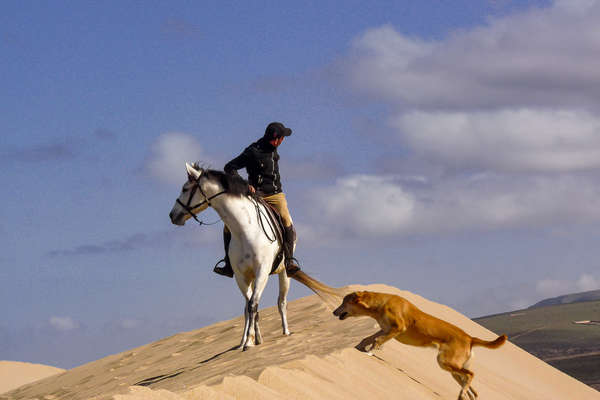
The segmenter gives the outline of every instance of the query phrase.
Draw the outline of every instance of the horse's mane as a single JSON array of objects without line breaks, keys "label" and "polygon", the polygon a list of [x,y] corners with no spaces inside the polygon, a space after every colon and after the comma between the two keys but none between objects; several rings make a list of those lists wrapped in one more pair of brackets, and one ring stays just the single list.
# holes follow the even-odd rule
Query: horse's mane
[{"label": "horse's mane", "polygon": [[208,179],[215,180],[219,181],[222,186],[227,193],[232,195],[239,196],[244,196],[248,194],[248,182],[240,176],[236,175],[228,174],[222,171],[207,169],[205,173]]}]

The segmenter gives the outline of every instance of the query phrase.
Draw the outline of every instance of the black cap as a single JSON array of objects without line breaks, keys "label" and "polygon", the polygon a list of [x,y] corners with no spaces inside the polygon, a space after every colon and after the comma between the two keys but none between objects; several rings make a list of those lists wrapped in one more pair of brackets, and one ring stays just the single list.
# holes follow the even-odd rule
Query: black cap
[{"label": "black cap", "polygon": [[285,127],[282,123],[278,122],[271,122],[267,127],[265,131],[264,137],[269,140],[275,139],[280,137],[289,136],[292,134],[292,129]]}]

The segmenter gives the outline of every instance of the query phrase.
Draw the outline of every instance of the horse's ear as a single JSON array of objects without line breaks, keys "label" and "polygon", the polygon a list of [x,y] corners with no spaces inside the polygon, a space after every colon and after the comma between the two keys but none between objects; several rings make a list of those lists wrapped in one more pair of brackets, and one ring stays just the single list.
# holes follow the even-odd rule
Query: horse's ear
[{"label": "horse's ear", "polygon": [[192,179],[197,180],[201,175],[202,171],[200,170],[201,171],[196,170],[193,166],[186,162],[186,168],[188,176]]}]

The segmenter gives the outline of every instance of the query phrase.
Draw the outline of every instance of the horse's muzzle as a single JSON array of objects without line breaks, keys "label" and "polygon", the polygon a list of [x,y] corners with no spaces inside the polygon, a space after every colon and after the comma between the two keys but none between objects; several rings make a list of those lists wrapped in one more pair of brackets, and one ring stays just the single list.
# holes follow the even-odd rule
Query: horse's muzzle
[{"label": "horse's muzzle", "polygon": [[172,211],[169,214],[172,224],[180,226],[182,226],[185,224],[186,218],[184,218],[183,214],[178,212]]}]

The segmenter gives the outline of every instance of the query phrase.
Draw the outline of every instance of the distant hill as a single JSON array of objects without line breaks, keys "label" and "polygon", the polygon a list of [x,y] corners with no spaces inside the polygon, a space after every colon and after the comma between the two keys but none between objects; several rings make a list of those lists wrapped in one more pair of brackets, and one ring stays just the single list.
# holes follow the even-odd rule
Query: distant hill
[{"label": "distant hill", "polygon": [[552,298],[545,299],[529,307],[530,309],[533,308],[549,306],[564,304],[568,304],[582,302],[596,301],[600,300],[600,290],[590,291],[564,295]]},{"label": "distant hill", "polygon": [[527,309],[473,319],[478,323],[495,332],[507,334],[510,341],[553,366],[599,390],[600,386],[600,325],[591,325],[575,324],[574,321],[600,320],[600,300],[576,300],[590,297],[580,295],[591,293],[600,293],[599,291],[564,296],[560,297],[575,300],[565,304],[549,305],[550,299],[544,301],[548,305],[542,306],[536,305]]}]

